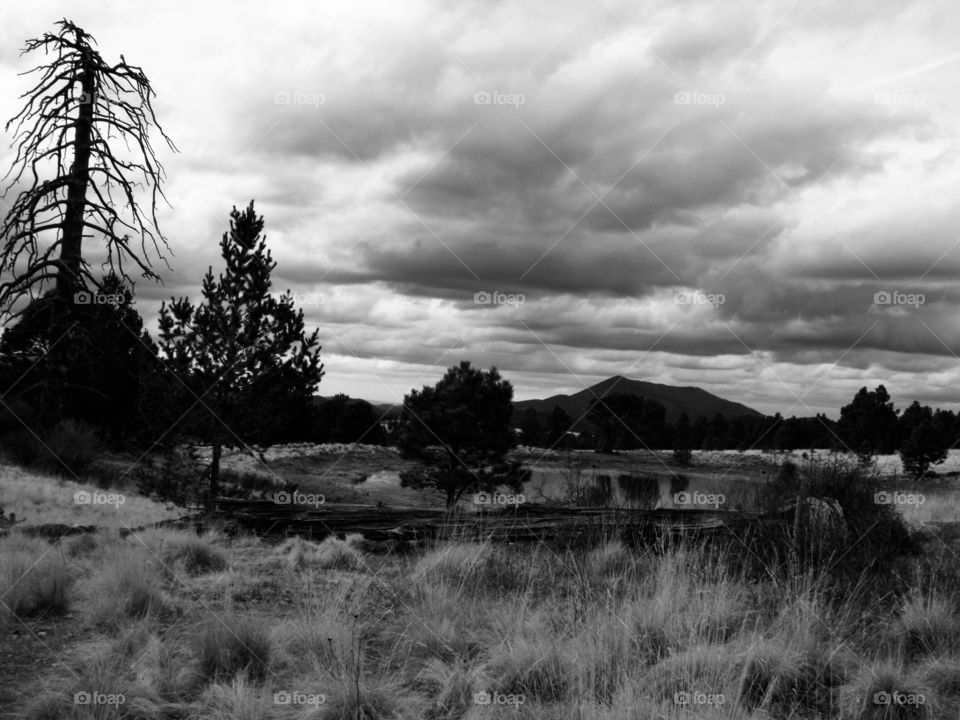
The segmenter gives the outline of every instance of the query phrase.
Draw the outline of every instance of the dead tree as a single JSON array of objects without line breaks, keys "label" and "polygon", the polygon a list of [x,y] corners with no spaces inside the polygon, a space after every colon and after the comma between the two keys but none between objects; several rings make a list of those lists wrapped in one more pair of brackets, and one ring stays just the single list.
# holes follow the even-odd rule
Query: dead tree
[{"label": "dead tree", "polygon": [[[71,341],[68,330],[76,309],[76,292],[101,289],[101,280],[93,275],[82,244],[87,237],[104,243],[105,255],[101,268],[133,284],[127,268],[138,268],[142,277],[159,281],[150,258],[151,251],[164,261],[169,248],[157,224],[156,213],[164,172],[149,141],[149,130],[154,126],[172,150],[177,151],[155,117],[151,101],[155,94],[142,69],[128,64],[121,54],[119,64],[107,64],[95,48],[96,39],[66,19],[58,21],[59,32],[27,41],[22,54],[41,50],[53,58],[24,74],[40,73],[37,84],[21,96],[23,107],[4,127],[9,132],[13,127],[15,160],[3,180],[10,179],[2,197],[19,190],[0,228],[0,319],[9,320],[19,315],[18,304],[27,297],[51,303],[50,355],[48,359],[52,372],[66,365]],[[149,194],[149,209],[142,208],[136,197],[142,187]],[[52,281],[54,292],[44,292]]]}]

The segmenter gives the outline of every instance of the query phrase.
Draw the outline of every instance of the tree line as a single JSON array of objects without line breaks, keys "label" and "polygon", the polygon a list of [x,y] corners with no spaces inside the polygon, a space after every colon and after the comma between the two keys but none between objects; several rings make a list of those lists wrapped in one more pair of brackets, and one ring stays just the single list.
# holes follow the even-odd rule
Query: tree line
[{"label": "tree line", "polygon": [[900,453],[908,473],[922,474],[945,459],[948,450],[960,442],[960,415],[951,410],[935,409],[915,401],[901,412],[894,405],[885,387],[881,385],[872,390],[862,387],[850,402],[841,408],[838,421],[819,413],[812,417],[747,415],[729,418],[719,413],[711,417],[699,416],[692,422],[685,412],[672,423],[667,421],[666,408],[660,403],[631,394],[615,393],[592,400],[585,415],[586,425],[576,422],[562,407],[556,406],[545,418],[529,407],[520,414],[516,431],[520,442],[531,447],[592,449],[602,452],[643,448],[662,450],[671,448],[678,459],[688,460],[691,450],[749,450],[784,451],[821,449],[855,453],[866,461],[874,455]]}]

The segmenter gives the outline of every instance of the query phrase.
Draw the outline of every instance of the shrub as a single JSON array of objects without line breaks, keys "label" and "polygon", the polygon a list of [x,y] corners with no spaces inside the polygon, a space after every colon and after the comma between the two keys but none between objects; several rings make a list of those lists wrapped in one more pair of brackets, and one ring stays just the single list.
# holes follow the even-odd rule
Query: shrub
[{"label": "shrub", "polygon": [[591,551],[587,558],[587,570],[601,577],[609,575],[620,575],[624,573],[631,567],[633,560],[633,554],[621,542],[610,542]]},{"label": "shrub", "polygon": [[210,685],[203,693],[196,713],[193,717],[197,720],[261,720],[268,717],[273,705],[272,698],[256,687],[250,685],[244,677],[240,675],[232,679],[229,684],[217,683]]},{"label": "shrub", "polygon": [[[841,694],[842,710],[841,717],[845,720],[918,720],[939,717],[938,700],[931,688],[919,679],[905,672],[902,668],[891,665],[864,666],[851,684],[843,688]],[[923,703],[909,702],[910,695],[916,697],[923,695]],[[898,697],[902,702],[894,701]]]},{"label": "shrub", "polygon": [[161,534],[160,557],[163,563],[170,567],[182,567],[185,572],[190,575],[196,575],[225,570],[228,566],[227,558],[220,550],[211,546],[208,542],[201,538],[186,532],[178,532]]},{"label": "shrub", "polygon": [[419,710],[420,701],[403,688],[399,682],[382,678],[368,678],[359,679],[359,692],[352,679],[346,679],[336,685],[326,694],[325,701],[319,708],[319,712],[315,717],[319,720],[355,720],[359,718],[366,720],[385,718],[395,719],[420,717]]},{"label": "shrub", "polygon": [[271,651],[271,644],[268,631],[263,625],[251,620],[230,616],[226,616],[209,622],[200,632],[198,654],[200,671],[204,678],[213,681],[233,678],[240,673],[253,680],[262,680],[267,675]]},{"label": "shrub", "polygon": [[97,625],[117,627],[129,619],[138,619],[168,617],[178,613],[179,609],[169,598],[163,589],[167,579],[156,561],[144,548],[127,545],[116,546],[105,558],[103,565],[86,582],[86,592],[91,620]]},{"label": "shrub", "polygon": [[357,548],[363,537],[359,535],[350,535],[346,542],[331,535],[318,544],[295,537],[286,540],[277,550],[277,554],[284,559],[289,568],[299,570],[311,568],[353,570],[359,569],[362,565],[362,555]]},{"label": "shrub", "polygon": [[61,614],[67,613],[70,605],[70,589],[74,579],[71,569],[51,546],[40,540],[15,535],[4,540],[0,546],[0,595],[6,608],[0,608],[1,617],[9,613],[22,618]]},{"label": "shrub", "polygon": [[92,555],[100,546],[100,542],[96,533],[84,533],[70,540],[67,544],[67,555],[73,558]]},{"label": "shrub", "polygon": [[900,617],[894,627],[894,633],[906,656],[912,658],[928,654],[941,654],[954,648],[960,640],[960,618],[955,614],[953,604],[946,598],[935,595],[923,595],[916,593],[906,599]]},{"label": "shrub", "polygon": [[47,452],[32,432],[21,428],[9,433],[2,438],[2,445],[15,463],[25,467],[35,467],[40,464],[40,460]]},{"label": "shrub", "polygon": [[508,694],[523,694],[527,701],[534,699],[544,702],[563,700],[567,696],[574,673],[572,665],[558,647],[539,640],[535,641],[523,638],[493,650],[486,666],[487,673],[492,679],[495,690]]},{"label": "shrub", "polygon": [[482,572],[491,561],[492,549],[489,544],[467,543],[451,543],[426,553],[417,563],[413,572],[415,580],[442,581],[460,584]]}]

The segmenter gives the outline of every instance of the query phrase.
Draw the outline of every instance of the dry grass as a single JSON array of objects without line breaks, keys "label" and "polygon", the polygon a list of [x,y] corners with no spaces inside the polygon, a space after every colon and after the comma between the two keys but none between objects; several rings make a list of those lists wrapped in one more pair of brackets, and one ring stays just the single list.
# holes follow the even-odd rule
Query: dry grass
[{"label": "dry grass", "polygon": [[[574,549],[447,540],[412,558],[367,553],[359,536],[313,543],[295,537],[278,546],[255,539],[154,531],[124,539],[104,532],[67,541],[64,552],[43,542],[11,537],[0,541],[0,578],[4,583],[38,558],[79,581],[50,594],[71,606],[83,642],[64,655],[81,679],[47,676],[48,687],[28,715],[31,720],[105,717],[74,706],[71,693],[85,688],[124,691],[132,701],[117,717],[297,720],[374,717],[462,720],[509,718],[604,720],[694,717],[757,720],[948,718],[960,707],[960,624],[950,590],[902,596],[902,590],[871,593],[828,574],[774,566],[748,578],[739,551],[681,543],[638,552],[615,542]],[[875,695],[923,693],[923,706],[874,703]],[[275,703],[274,693],[287,691],[324,700],[315,704]],[[916,563],[916,586],[938,588]],[[682,704],[686,698],[713,698],[711,702]],[[863,618],[869,613],[883,620],[870,626]]]},{"label": "dry grass", "polygon": [[363,539],[361,535],[350,535],[344,541],[332,536],[317,544],[298,537],[289,538],[277,550],[277,554],[291,570],[297,571],[317,569],[358,570],[363,566],[363,555],[360,549]]},{"label": "dry grass", "polygon": [[[7,514],[15,513],[18,521],[31,525],[59,524],[112,528],[139,527],[178,517],[183,513],[175,507],[158,503],[133,493],[114,490],[103,490],[91,484],[72,481],[51,474],[23,469],[0,460],[0,505]],[[123,494],[123,504],[100,503],[78,504],[75,500],[76,493],[87,493],[90,498],[106,500],[108,495]]]},{"label": "dry grass", "polygon": [[239,675],[255,680],[261,680],[267,677],[272,649],[269,628],[254,619],[238,617],[234,615],[222,615],[209,620],[199,631],[198,646],[199,669],[203,676],[210,681],[231,680]]},{"label": "dry grass", "polygon": [[44,541],[15,533],[0,540],[0,622],[9,622],[13,617],[28,618],[64,614],[69,610],[71,599],[71,589],[74,579],[74,571],[56,547]]},{"label": "dry grass", "polygon": [[99,564],[84,581],[81,589],[85,599],[86,615],[95,626],[116,628],[131,620],[169,618],[179,614],[180,608],[169,592],[169,575],[153,554],[141,545],[125,542],[119,542],[104,553]]}]

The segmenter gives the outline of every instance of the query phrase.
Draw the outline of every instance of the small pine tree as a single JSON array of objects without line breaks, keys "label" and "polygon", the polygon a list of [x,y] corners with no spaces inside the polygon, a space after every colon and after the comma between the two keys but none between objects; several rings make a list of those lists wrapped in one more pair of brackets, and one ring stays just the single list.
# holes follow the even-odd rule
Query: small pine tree
[{"label": "small pine tree", "polygon": [[921,478],[930,470],[931,466],[943,463],[948,455],[950,443],[937,432],[931,419],[926,418],[914,427],[910,435],[903,441],[899,452],[905,471],[916,478]]},{"label": "small pine tree", "polygon": [[224,233],[220,245],[226,269],[216,280],[211,267],[203,280],[202,303],[194,305],[185,298],[162,304],[160,316],[160,349],[168,368],[178,378],[168,386],[178,391],[178,407],[186,407],[182,429],[213,446],[207,507],[214,508],[219,488],[219,463],[223,447],[240,447],[251,443],[270,444],[282,433],[284,418],[308,405],[324,373],[319,358],[318,331],[306,336],[302,310],[295,310],[289,291],[277,299],[270,294],[271,273],[276,266],[262,236],[263,218],[256,215],[252,201],[243,212],[232,208],[229,233]]},{"label": "small pine tree", "polygon": [[452,507],[467,492],[490,491],[503,484],[519,492],[530,473],[520,469],[519,463],[505,461],[506,453],[516,445],[516,439],[510,423],[513,410],[511,383],[502,379],[494,367],[485,373],[464,361],[457,367],[450,368],[435,386],[412,391],[404,399],[403,417],[400,422],[400,448],[405,454],[425,460],[428,466],[401,474],[403,484],[415,487],[432,487],[445,494],[447,506]]}]

